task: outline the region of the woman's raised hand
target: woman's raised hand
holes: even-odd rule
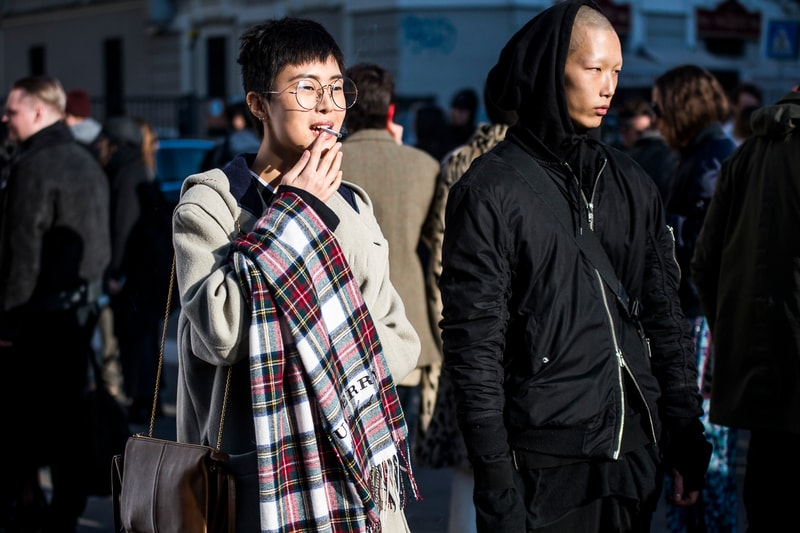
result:
[[[337,137],[322,131],[309,148],[305,150],[296,164],[282,176],[281,185],[287,185],[305,190],[323,201],[327,201],[338,189],[342,179],[342,172],[340,168],[342,159],[341,142],[337,142]]]

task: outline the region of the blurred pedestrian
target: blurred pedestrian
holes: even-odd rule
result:
[[[11,166],[15,152],[17,148],[17,144],[11,141],[8,137],[8,129],[5,122],[0,122],[0,210],[3,205],[3,199],[10,174]]]
[[[413,457],[415,465],[432,468],[454,468],[450,491],[451,495],[448,528],[448,533],[467,533],[476,531],[475,509],[472,497],[474,482],[463,439],[457,425],[455,392],[451,376],[442,372],[442,357],[422,368],[421,383],[421,405],[417,436],[414,441]],[[426,272],[426,285],[429,319],[437,340],[437,349],[442,350],[439,323],[442,317],[442,301],[438,285],[442,270],[442,248],[445,226],[445,208],[450,189],[467,170],[474,160],[488,151],[505,138],[508,126],[516,122],[516,113],[498,108],[484,92],[484,101],[490,123],[480,123],[469,142],[446,155],[437,179],[435,192],[423,225],[421,238],[429,257]]]
[[[426,103],[417,108],[414,114],[414,119],[415,147],[426,152],[439,162],[443,158],[451,147],[448,130],[447,119],[444,110],[438,105],[434,103]]]
[[[127,404],[129,400],[124,394],[122,380],[122,371],[120,363],[118,343],[113,330],[113,313],[109,305],[109,296],[105,293],[100,300],[100,306],[97,328],[100,346],[102,380],[111,394],[122,404]],[[91,102],[88,92],[80,87],[66,92],[65,121],[77,141],[88,150],[98,161],[100,156],[98,142],[102,128],[102,124],[92,117],[92,109]]]
[[[256,154],[238,154],[227,166],[186,178],[173,218],[177,277],[181,301],[178,329],[177,437],[180,441],[217,444],[224,396],[227,401],[221,447],[242,462],[236,486],[236,531],[248,533],[261,530],[308,531],[322,530],[408,532],[403,506],[415,497],[404,418],[391,380],[401,381],[416,365],[420,343],[390,278],[388,244],[374,216],[372,200],[362,187],[341,181],[341,143],[329,130],[340,132],[347,110],[355,104],[359,91],[345,75],[343,54],[331,35],[318,22],[288,17],[253,25],[241,35],[238,60],[247,103],[260,128],[261,146]],[[364,298],[357,317],[348,306],[319,307],[324,294],[309,294],[316,276],[335,276],[326,289],[346,288],[351,299]],[[318,251],[341,264],[308,271],[319,259]],[[245,251],[260,251],[279,272],[267,272],[267,267]],[[335,341],[319,330],[328,328],[341,335]],[[318,235],[320,243],[308,243],[309,234]],[[311,306],[308,313],[286,306]],[[262,345],[268,341],[278,345],[271,351]],[[273,316],[279,303],[283,318]]]
[[[171,213],[166,212],[167,206],[156,183],[156,153],[158,146],[158,136],[148,121],[141,117],[132,117],[141,130],[142,138],[141,152],[144,165],[147,171],[149,181],[148,185],[142,185],[142,189],[151,188],[149,192],[143,192],[145,199],[149,198],[148,204],[152,204],[150,208],[155,210],[156,224],[161,227],[153,237],[155,241],[150,243],[150,252],[158,252],[158,260],[151,256],[153,269],[159,268],[161,273],[156,275],[162,282],[150,289],[156,299],[160,293],[165,306],[166,304],[169,262],[172,255],[171,238]],[[105,294],[98,322],[98,330],[101,342],[102,378],[110,393],[122,404],[130,408],[132,400],[125,392],[118,340],[114,331],[114,318],[109,296]],[[132,417],[136,420],[141,420],[142,408],[135,408],[139,412]],[[95,148],[100,147],[96,139]],[[147,419],[149,420],[149,408]]]
[[[131,118],[137,123],[140,128],[142,136],[142,153],[143,161],[148,172],[149,177],[151,181],[156,179],[157,167],[157,152],[159,145],[159,140],[157,132],[147,120],[142,117],[135,116]]]
[[[107,284],[113,316],[114,334],[118,343],[125,395],[129,400],[129,418],[132,423],[144,423],[150,420],[159,353],[160,331],[159,324],[164,315],[168,279],[164,279],[172,258],[168,244],[170,236],[159,222],[159,210],[164,203],[158,200],[159,191],[144,160],[142,149],[143,139],[141,126],[129,116],[118,116],[105,121],[98,141],[100,158],[109,180],[111,200],[110,204],[112,257],[107,276]]]
[[[110,257],[109,218],[109,189],[105,175],[96,160],[76,142],[64,120],[66,95],[60,81],[50,76],[34,76],[15,80],[8,94],[2,119],[7,125],[9,139],[20,148],[12,164],[0,220],[0,353],[5,364],[2,374],[2,416],[7,432],[1,452],[5,460],[0,507],[0,530],[73,533],[87,501],[86,475],[83,457],[89,447],[89,430],[84,425],[83,396],[85,391],[92,336],[97,316],[97,301],[102,292],[102,279]],[[49,467],[52,490],[49,503],[43,498],[38,476],[40,467]]]
[[[221,144],[209,153],[209,159],[202,167],[207,169],[223,166],[237,155],[241,153],[256,153],[260,145],[260,140],[253,126],[252,116],[245,101],[237,101],[227,105],[225,111],[227,123],[225,136]]]
[[[795,519],[800,487],[792,481],[800,476],[800,373],[800,330],[797,325],[800,296],[800,244],[796,236],[800,226],[800,132],[797,127],[800,116],[799,84],[775,104],[755,111],[753,118],[753,135],[722,166],[711,202],[695,247],[692,263],[692,275],[713,336],[715,360],[710,401],[710,419],[716,424],[750,431],[743,492],[747,519],[746,531],[753,533],[785,531]],[[777,476],[785,477],[788,483],[776,483]]]
[[[77,88],[68,91],[65,112],[65,122],[69,127],[77,141],[97,156],[97,149],[95,144],[102,128],[102,124],[92,117],[91,100],[86,90]]]
[[[753,135],[753,130],[751,120],[753,112],[761,106],[751,105],[753,106],[746,106],[740,110],[736,118],[733,129],[733,134],[737,144],[740,144]]]
[[[479,104],[479,96],[475,90],[467,87],[459,90],[454,94],[450,102],[449,111],[449,135],[447,151],[466,144],[474,132],[477,125],[477,115]]]
[[[134,116],[133,120],[138,124],[142,133],[142,158],[149,175],[148,195],[155,211],[154,220],[155,227],[154,236],[157,241],[153,243],[154,250],[158,250],[159,261],[152,264],[154,268],[159,270],[153,274],[157,284],[153,291],[157,298],[161,299],[160,313],[164,316],[166,302],[171,274],[171,260],[174,254],[174,249],[172,241],[172,206],[163,193],[158,177],[157,153],[160,145],[157,131],[144,117]],[[170,312],[178,306],[178,298],[177,291],[173,291]]]
[[[356,103],[346,114],[345,123],[348,135],[342,147],[342,172],[347,179],[363,187],[372,199],[375,216],[388,242],[391,279],[403,302],[406,314],[420,338],[421,350],[416,369],[403,379],[395,382],[412,439],[415,431],[419,412],[419,396],[420,368],[431,364],[440,358],[437,346],[438,328],[434,334],[427,316],[423,261],[419,254],[419,233],[432,197],[440,163],[421,149],[397,143],[390,130],[390,110],[395,98],[394,79],[386,69],[374,63],[360,63],[349,68],[345,74],[359,87],[359,97]]]
[[[623,150],[640,164],[657,185],[663,199],[667,196],[671,180],[675,174],[679,158],[678,153],[667,145],[656,124],[657,119],[651,105],[643,99],[634,99],[625,103],[619,114],[619,125]]]
[[[680,272],[672,259],[672,242],[656,187],[637,163],[600,141],[599,128],[610,107],[622,65],[621,43],[612,25],[593,1],[570,0],[554,4],[534,17],[508,41],[488,76],[488,96],[503,109],[516,111],[518,120],[499,144],[475,161],[453,186],[447,200],[440,283],[443,306],[442,333],[445,367],[455,384],[458,420],[473,470],[477,528],[479,532],[519,531],[647,532],[661,492],[662,468],[672,468],[678,481],[670,500],[673,505],[690,506],[696,502],[711,449],[704,437],[689,326],[680,311],[677,291]]]
[[[762,105],[763,93],[760,87],[753,83],[749,82],[743,82],[736,85],[727,97],[729,111],[723,121],[723,131],[733,139],[738,146],[746,137],[746,131],[742,131],[741,121],[746,110],[760,107]],[[739,129],[737,131],[737,123],[740,123]]]
[[[675,257],[681,270],[680,297],[681,308],[693,331],[698,382],[703,398],[703,421],[706,436],[713,443],[713,453],[698,506],[685,509],[671,507],[667,509],[668,521],[672,531],[732,531],[736,527],[737,510],[736,469],[737,431],[711,423],[708,418],[710,393],[713,388],[711,372],[714,367],[712,344],[707,318],[704,314],[690,270],[695,244],[709,205],[721,166],[737,146],[721,129],[728,110],[725,93],[715,76],[704,68],[694,65],[682,65],[669,70],[656,78],[652,91],[652,101],[658,116],[658,126],[667,144],[680,154],[680,160],[666,198],[667,221],[675,235]],[[671,490],[671,478],[667,476],[666,491]]]

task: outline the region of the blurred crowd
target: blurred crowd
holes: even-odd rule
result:
[[[232,344],[217,362],[198,345],[224,344],[211,315],[232,312],[219,293],[240,290],[223,243],[258,226],[282,190],[295,191],[330,220],[352,266],[387,354],[417,351],[415,362],[393,376],[413,465],[454,469],[448,533],[502,530],[519,515],[529,531],[568,531],[568,511],[588,523],[604,524],[609,508],[585,506],[579,495],[591,500],[628,491],[636,476],[658,478],[652,489],[672,499],[666,517],[672,532],[740,531],[736,461],[741,429],[752,439],[744,497],[751,532],[768,531],[777,501],[792,504],[761,478],[784,462],[789,473],[799,473],[792,446],[798,443],[800,248],[778,236],[796,234],[800,98],[791,83],[779,103],[764,103],[760,87],[748,82],[725,88],[709,70],[687,63],[657,75],[650,93],[612,100],[617,83],[594,81],[570,71],[572,58],[556,44],[559,24],[544,25],[545,17],[571,16],[579,33],[584,20],[561,5],[532,20],[507,44],[483,87],[455,89],[447,111],[435,102],[413,109],[414,145],[404,144],[402,127],[394,119],[396,97],[393,75],[375,63],[340,64],[325,57],[306,62],[309,68],[333,69],[332,81],[258,87],[260,62],[241,51],[246,96],[227,106],[225,137],[197,170],[192,201],[183,198],[174,214],[158,185],[158,133],[140,116],[94,116],[89,93],[46,75],[20,78],[8,90],[0,128],[0,347],[6,363],[2,382],[6,457],[13,457],[1,483],[0,532],[72,533],[92,491],[79,482],[84,393],[92,383],[90,357],[99,363],[101,382],[124,408],[131,423],[144,424],[163,410],[153,397],[164,316],[185,305],[183,354],[183,375],[217,395],[215,366],[233,365],[246,349],[227,315]],[[547,423],[583,424],[574,401],[552,416],[560,396],[558,358],[602,351],[577,325],[601,300],[582,288],[551,228],[518,188],[523,176],[558,175],[557,187],[576,208],[568,225],[599,236],[631,298],[651,362],[642,370],[620,363],[625,421],[614,462],[573,453],[572,442]],[[681,451],[641,469],[617,470],[608,464],[648,464],[649,413],[648,386],[660,387],[659,403],[690,414],[673,420],[663,414],[663,449]],[[330,106],[313,125],[314,141],[296,142],[292,115],[274,110],[281,98],[305,112]],[[566,509],[527,499],[525,491],[540,483],[554,487]],[[519,66],[523,48],[537,44],[553,48],[553,58],[537,57],[537,68]],[[508,145],[523,147],[539,169],[515,173]],[[683,396],[676,401],[678,379],[665,353],[686,357]],[[570,498],[564,475],[601,479],[609,492],[578,483]],[[175,256],[182,284],[177,302],[165,302]],[[564,446],[515,449],[520,440],[541,438],[545,433]],[[613,56],[617,46],[604,35],[582,45]],[[308,160],[325,169],[328,191],[310,181]],[[216,222],[195,225],[193,208],[204,202]],[[382,250],[376,255],[351,254],[348,238]],[[585,117],[575,111],[578,98],[600,102]],[[52,494],[46,495],[39,480],[42,467],[51,470]],[[619,338],[623,358],[635,334],[625,331]],[[613,512],[636,522],[637,515],[621,503]],[[212,255],[214,264],[202,275],[193,271]],[[207,181],[222,199],[201,196]],[[606,31],[602,22],[587,22],[587,32]],[[322,127],[342,132],[341,140],[319,133]],[[617,118],[614,132],[601,121],[610,114]],[[194,430],[184,414],[179,435]],[[560,68],[567,80],[546,77]],[[553,301],[550,317],[539,309]],[[531,520],[551,518],[552,526]]]

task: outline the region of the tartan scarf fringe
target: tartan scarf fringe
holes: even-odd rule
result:
[[[409,494],[417,500],[419,492],[414,477],[406,474],[410,468],[410,464],[407,459],[410,452],[408,441],[404,440],[398,443],[397,455],[372,468],[369,475],[370,492],[378,510],[404,508],[408,502]]]

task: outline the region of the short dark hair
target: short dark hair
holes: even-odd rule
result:
[[[451,100],[450,106],[452,107],[469,111],[472,116],[477,112],[477,110],[479,103],[479,98],[477,93],[474,89],[468,88],[463,88],[455,93]]]
[[[394,101],[395,83],[390,73],[380,65],[362,62],[349,68],[345,75],[353,80],[359,91],[359,97],[355,105],[346,112],[345,123],[348,133],[352,133],[364,129],[384,129],[387,123],[389,108]]]
[[[249,120],[250,114],[249,109],[245,101],[236,101],[228,104],[225,109],[225,114],[229,124],[229,126],[237,116],[241,116],[248,120]]]
[[[633,98],[624,102],[618,114],[619,124],[620,129],[628,127],[637,117],[646,116],[650,119],[651,125],[648,129],[654,130],[658,129],[655,123],[656,114],[651,104],[643,98]]]
[[[763,94],[760,88],[752,82],[741,82],[732,89],[731,94],[731,101],[735,103],[738,102],[739,96],[742,94],[749,94],[751,95],[760,102],[763,100]]]
[[[274,90],[273,84],[277,76],[286,66],[303,64],[318,61],[324,62],[333,57],[343,73],[345,68],[344,54],[330,33],[318,22],[302,18],[285,17],[281,19],[271,19],[251,27],[241,35],[239,52],[237,61],[241,68],[242,83],[245,94],[252,91],[259,93]]]
[[[232,130],[234,121],[237,116],[243,117],[246,123],[254,127],[258,130],[257,124],[260,125],[259,121],[257,121],[250,111],[249,107],[245,101],[237,101],[227,104],[225,112],[227,123],[227,128]]]

